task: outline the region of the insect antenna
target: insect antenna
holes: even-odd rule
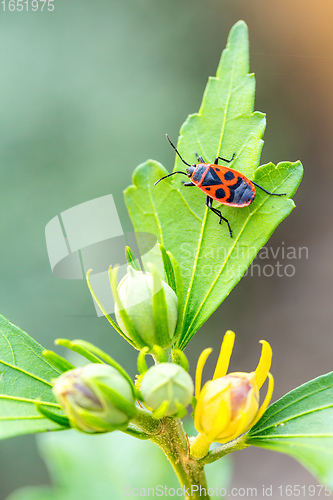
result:
[[[166,133],[166,137],[172,147],[180,158],[184,164],[185,164],[190,167],[191,165],[186,162],[182,157],[175,146],[174,145],[171,141],[168,135]]]
[[[176,171],[176,172],[171,173],[161,178],[153,184],[155,185],[157,184],[162,180],[175,174],[182,174],[187,176],[188,175],[184,172],[180,171]]]

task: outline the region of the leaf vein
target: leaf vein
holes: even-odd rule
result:
[[[59,404],[45,401],[43,401],[36,399],[25,398],[17,396],[13,396],[2,394],[0,394],[0,399],[11,400],[17,401],[20,402],[32,403],[34,404],[38,403],[43,405],[55,407],[60,409],[61,407]]]
[[[15,365],[13,365],[2,360],[0,360],[0,363],[13,369],[25,374],[26,375],[50,386],[51,388],[52,386],[52,384],[48,381],[41,378]]]
[[[186,315],[188,302],[191,294],[191,290],[194,279],[199,257],[201,250],[203,238],[203,234],[206,227],[206,223],[208,211],[208,208],[206,208],[204,218],[203,218],[199,241],[193,267],[193,269],[184,307],[184,316]],[[228,112],[228,108],[231,96],[233,81],[235,60],[233,65],[230,80],[228,95],[226,102],[225,110],[223,120],[221,132],[220,136],[219,147],[217,153],[217,157],[221,149],[224,133],[226,120],[226,116]],[[203,148],[199,136],[197,135],[201,151],[203,152]],[[184,337],[188,335],[186,333]],[[220,80],[219,76],[217,79]]]
[[[262,199],[262,200],[258,205],[256,209],[251,212],[245,220],[244,223],[228,253],[224,261],[220,271],[218,273],[212,284],[202,299],[201,304],[197,309],[195,314],[192,320],[186,333],[186,337],[183,337],[185,341],[191,333],[190,329],[198,316],[208,296],[211,292],[227,264],[229,259],[237,244],[241,236],[244,231],[246,226],[253,215],[264,205],[267,200],[269,195],[268,195]],[[291,172],[273,191],[273,192],[281,186],[292,174]]]

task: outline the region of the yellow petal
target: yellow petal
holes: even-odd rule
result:
[[[226,375],[229,366],[230,358],[232,353],[235,337],[235,333],[229,330],[228,330],[224,336],[220,352],[215,371],[213,376],[213,380],[220,378]]]
[[[269,374],[268,372],[268,387],[266,396],[255,418],[251,423],[249,427],[246,430],[246,431],[253,427],[259,420],[261,418],[265,411],[271,399],[274,388],[274,379],[270,372]]]
[[[200,355],[198,361],[196,370],[195,383],[195,397],[198,398],[201,388],[202,373],[203,371],[204,366],[209,355],[211,354],[212,350],[211,348],[206,348]]]
[[[261,340],[262,346],[261,356],[257,367],[255,371],[256,382],[258,389],[262,386],[266,379],[271,366],[272,354],[272,350],[269,343],[267,341]]]
[[[248,417],[248,416],[246,412],[241,412],[241,416],[238,423],[237,430],[232,434],[222,439],[219,439],[218,442],[222,444],[231,441],[235,439],[245,432],[244,429],[244,425],[245,427]]]
[[[230,423],[231,415],[230,409],[226,401],[222,399],[220,403],[217,417],[213,426],[211,430],[207,434],[207,438],[213,442],[217,439],[217,438],[224,430]]]

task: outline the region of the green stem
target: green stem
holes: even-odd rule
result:
[[[140,410],[131,422],[141,428],[145,433],[150,435],[150,440],[156,444],[162,449],[172,466],[184,491],[185,500],[209,500],[208,490],[204,471],[204,462],[195,459],[189,455],[187,436],[184,430],[181,420],[170,417],[166,417],[161,420],[154,420],[149,412]]]
[[[245,435],[243,435],[236,439],[213,450],[200,460],[200,463],[205,464],[212,463],[228,454],[237,450],[241,450],[246,448],[250,446],[244,439]]]

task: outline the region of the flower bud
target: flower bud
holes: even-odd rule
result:
[[[201,353],[198,361],[196,375],[196,396],[197,402],[194,413],[195,427],[199,433],[191,444],[191,455],[196,458],[202,458],[208,453],[211,443],[215,441],[222,443],[234,440],[249,430],[261,417],[265,411],[271,398],[274,386],[274,380],[269,371],[272,358],[272,351],[268,342],[260,341],[262,345],[261,356],[256,370],[250,373],[236,372],[226,375],[235,338],[234,332],[228,330],[224,336],[219,356],[213,376],[213,380],[209,380],[201,390],[202,372],[206,361],[212,350],[208,348]],[[259,410],[259,391],[268,377],[268,388],[265,398]]]
[[[155,345],[160,345],[167,348],[171,343],[175,330],[177,322],[177,304],[178,302],[176,294],[168,284],[161,280],[156,270],[153,274],[135,270],[130,266],[128,266],[128,272],[120,282],[117,289],[119,298],[122,306],[127,315],[136,334],[142,342],[142,344],[151,347]],[[119,326],[124,333],[136,343],[136,339],[121,314],[121,311],[116,300],[115,309],[115,315]],[[158,300],[155,299],[158,293]]]
[[[208,381],[204,386],[200,392],[195,410],[195,426],[198,432],[205,434],[210,441],[215,441],[224,443],[232,439],[234,435],[240,435],[245,431],[254,419],[258,411],[259,405],[259,391],[255,381],[255,372],[249,373],[239,373],[233,373],[217,379]]]
[[[85,432],[104,432],[126,428],[130,420],[136,412],[133,391],[128,381],[113,367],[105,364],[93,363],[81,368],[77,368],[66,372],[54,381],[53,391],[56,397],[70,421],[71,426]]]
[[[189,374],[179,365],[171,363],[161,363],[151,367],[144,375],[141,386],[141,393],[146,404],[153,410],[157,410],[166,402],[168,403],[165,415],[169,416],[178,412],[182,406],[184,409],[191,402],[194,389],[193,381]]]

